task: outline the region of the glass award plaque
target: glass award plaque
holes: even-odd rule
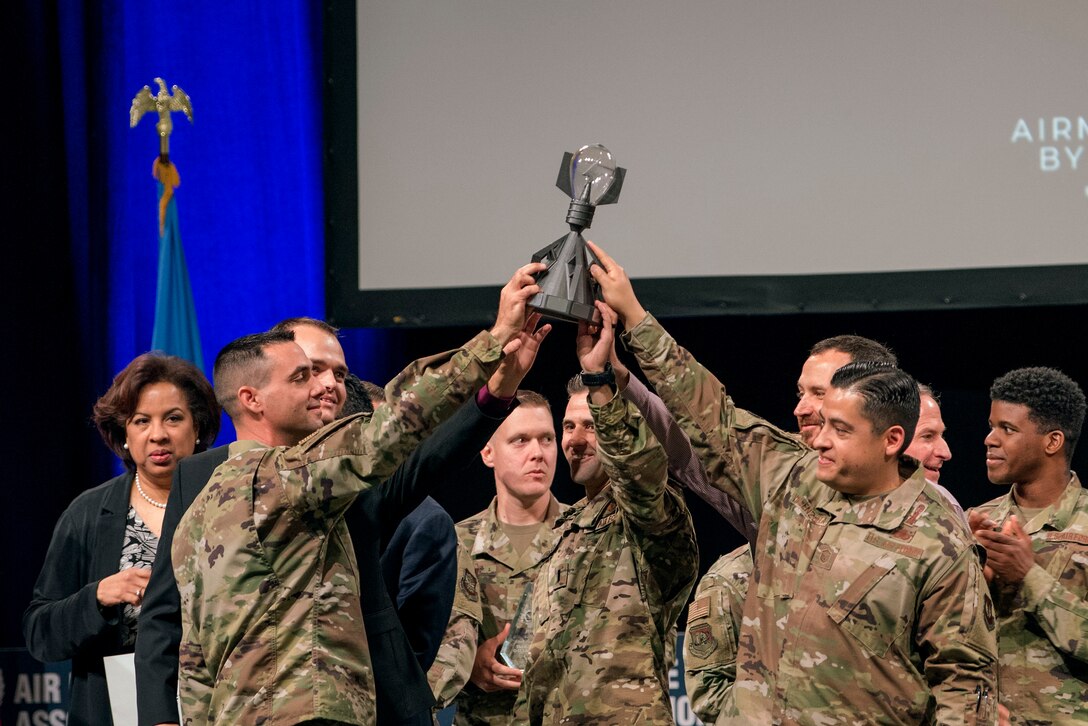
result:
[[[533,585],[531,581],[526,587],[520,599],[513,619],[510,624],[510,632],[500,648],[499,659],[508,667],[524,670],[528,660],[529,648],[532,638],[532,601]]]

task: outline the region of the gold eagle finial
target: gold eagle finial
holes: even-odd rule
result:
[[[191,101],[186,93],[176,85],[172,86],[172,95],[167,90],[165,82],[161,77],[153,79],[159,87],[158,93],[153,95],[149,86],[145,86],[134,96],[130,110],[130,127],[135,127],[143,115],[150,111],[156,111],[159,119],[155,126],[160,138],[160,155],[164,160],[168,159],[169,137],[173,129],[171,113],[177,111],[183,112],[192,124],[193,119]]]

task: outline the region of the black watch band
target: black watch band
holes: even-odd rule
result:
[[[581,381],[586,387],[611,386],[615,384],[615,373],[610,362],[606,362],[603,372],[588,372],[584,371],[580,372]]]

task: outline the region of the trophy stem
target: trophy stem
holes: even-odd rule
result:
[[[594,214],[595,207],[587,202],[580,201],[572,199],[567,214],[566,221],[570,226],[571,230],[579,233],[591,226]]]

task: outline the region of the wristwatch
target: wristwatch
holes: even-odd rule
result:
[[[615,373],[610,362],[606,362],[604,370],[600,372],[592,372],[580,371],[580,377],[582,382],[586,387],[611,386],[615,385]]]

